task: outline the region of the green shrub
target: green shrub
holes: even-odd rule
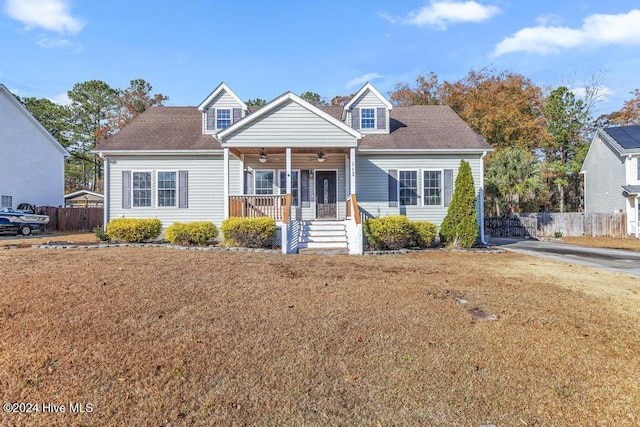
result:
[[[107,234],[109,238],[117,241],[134,243],[146,241],[154,239],[158,237],[160,233],[162,225],[159,219],[145,219],[119,218],[110,221],[107,225]]]
[[[478,234],[478,228],[475,205],[476,199],[473,178],[469,163],[462,159],[461,162],[455,184],[453,195],[446,215],[440,227],[440,238],[442,243],[454,247],[462,247],[469,248],[473,246],[476,242]]]
[[[109,237],[105,230],[100,226],[98,226],[93,229],[93,231],[95,235],[99,240],[104,242],[109,240]]]
[[[394,250],[412,246],[414,242],[415,230],[413,225],[405,215],[391,216],[367,219],[364,224],[364,231],[370,246],[376,250]]]
[[[204,221],[200,221],[196,222],[184,223],[175,222],[165,230],[165,238],[170,242],[184,245],[189,244],[202,245],[215,238],[218,236],[218,231],[216,227],[212,222]]]
[[[430,222],[426,221],[416,221],[412,223],[414,227],[414,235],[415,245],[422,248],[431,247],[435,240],[437,233],[437,229],[436,225]]]
[[[411,221],[404,215],[372,218],[365,221],[363,228],[370,247],[375,250],[396,250],[402,248],[419,247],[423,248],[432,246],[436,236],[437,228],[433,223],[425,221]]]
[[[255,248],[260,247],[266,247],[270,245],[276,233],[276,229],[275,220],[271,218],[264,217],[260,218],[230,218],[224,221],[221,228],[225,243],[229,245]]]

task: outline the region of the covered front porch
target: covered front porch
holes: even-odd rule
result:
[[[281,225],[283,253],[297,252],[296,230],[300,229],[300,221],[315,219],[345,220],[353,216],[347,209],[347,199],[355,200],[356,184],[356,148],[363,135],[339,119],[319,109],[289,91],[255,112],[234,123],[215,135],[223,149],[224,159],[223,185],[225,217],[236,216],[246,217],[257,216],[271,216]],[[231,173],[231,157],[239,165],[239,171]],[[351,212],[356,204],[350,202]]]
[[[225,209],[225,217],[242,217],[246,218],[263,217],[273,218],[281,229],[281,242],[284,253],[297,253],[297,244],[300,240],[299,230],[303,221],[320,220],[344,221],[348,234],[355,234],[350,240],[350,253],[362,253],[362,239],[354,236],[361,231],[360,219],[355,192],[356,171],[355,166],[355,148],[325,147],[288,147],[252,148],[243,148],[224,148],[225,178],[224,186],[226,204]],[[232,161],[240,164],[240,172],[236,177],[229,166]]]

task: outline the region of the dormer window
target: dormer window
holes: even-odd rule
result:
[[[223,129],[231,125],[231,110],[229,109],[216,109],[216,129]]]
[[[360,129],[375,129],[376,125],[375,124],[375,108],[361,108],[361,124]]]

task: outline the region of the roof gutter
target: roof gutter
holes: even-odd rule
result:
[[[90,152],[101,156],[99,157],[122,155],[141,156],[148,155],[152,156],[175,155],[223,155],[223,149],[210,149],[208,150],[93,150]]]
[[[470,148],[452,149],[380,149],[358,148],[359,152],[369,153],[392,154],[404,154],[408,153],[417,154],[448,154],[465,153],[482,154],[482,159],[489,152],[495,151],[493,148],[469,149]]]

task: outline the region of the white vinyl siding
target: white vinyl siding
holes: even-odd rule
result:
[[[21,203],[30,203],[37,206],[57,206],[64,205],[64,149],[58,144],[50,139],[43,128],[39,126],[26,110],[11,94],[0,87],[0,195],[11,195],[14,207]]]
[[[476,193],[482,188],[481,177],[481,154],[450,155],[408,154],[380,154],[358,153],[356,159],[356,184],[358,204],[364,215],[372,217],[404,214],[412,220],[423,220],[432,222],[439,226],[447,212],[447,207],[442,203],[436,206],[424,206],[422,199],[424,191],[422,177],[423,171],[453,169],[453,182],[457,176],[461,158],[468,161],[471,167]],[[389,170],[395,170],[399,171],[414,170],[418,171],[418,204],[414,206],[389,206],[388,182],[389,178]]]
[[[120,217],[139,218],[160,218],[164,229],[174,222],[211,221],[220,226],[224,218],[223,157],[219,155],[193,156],[183,155],[151,156],[109,157],[105,165],[109,170],[109,185],[108,200],[109,210],[107,220]],[[188,208],[181,208],[177,206],[156,208],[157,186],[156,179],[152,184],[152,206],[148,208],[140,208],[122,209],[122,172],[127,170],[134,171],[151,171],[154,177],[157,171],[188,171]],[[240,179],[241,163],[233,155],[230,160],[230,194],[240,194]]]
[[[344,130],[294,102],[290,101],[255,121],[242,128],[240,132],[233,133],[225,139],[225,143],[232,147],[255,147],[259,140],[259,147],[311,147],[315,149],[330,146],[355,146],[357,140]]]
[[[598,212],[609,213],[627,209],[626,201],[622,194],[622,186],[628,184],[629,175],[635,176],[635,170],[629,172],[632,168],[628,168],[626,164],[626,157],[620,157],[597,133],[591,144],[583,165],[585,185],[585,209],[586,213]]]

